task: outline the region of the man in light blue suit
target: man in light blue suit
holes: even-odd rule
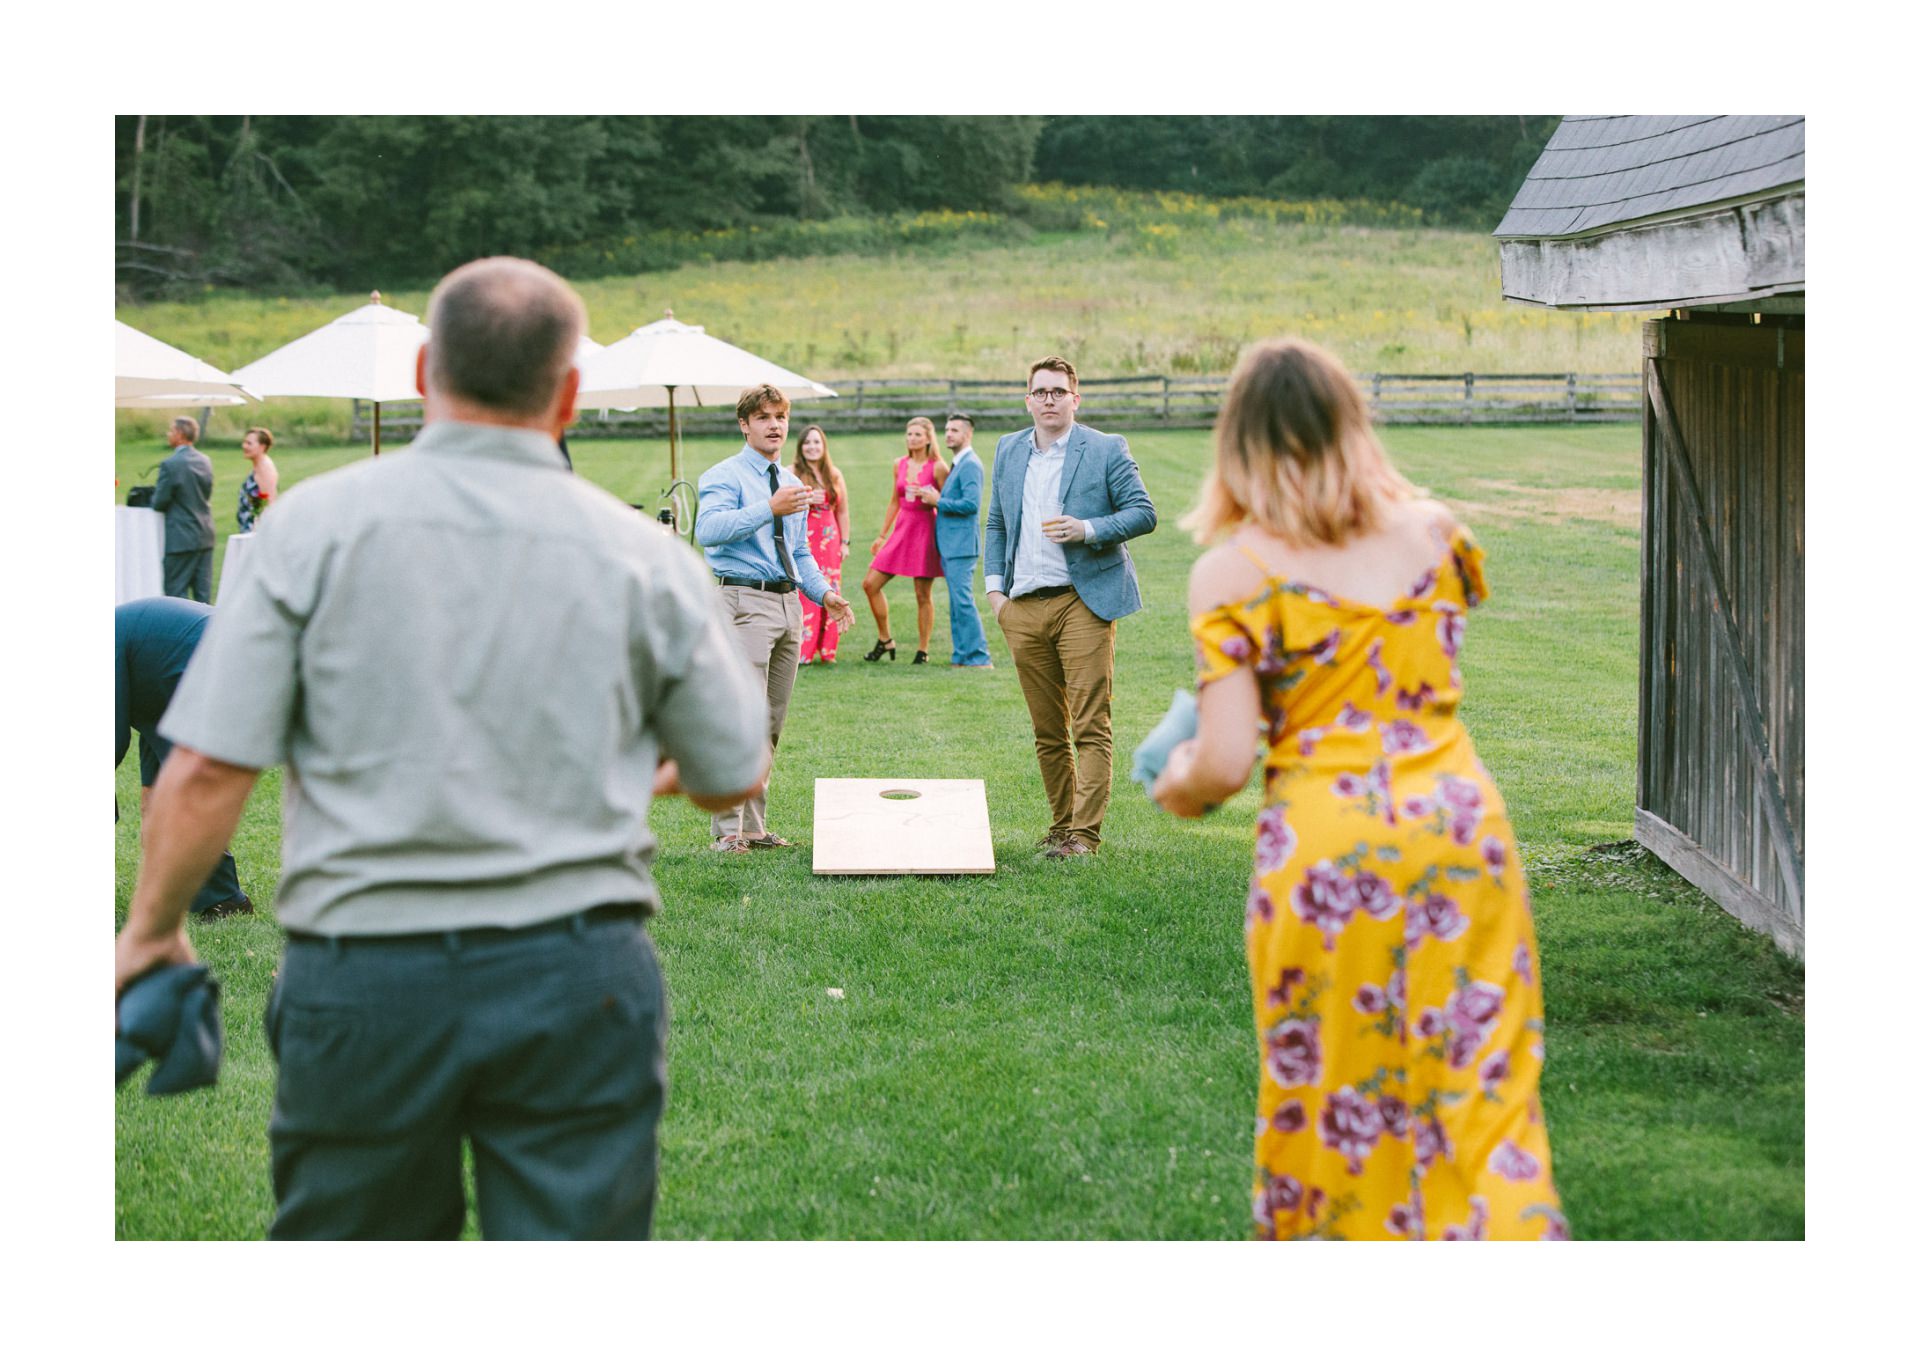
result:
[[[999,439],[985,533],[985,588],[1013,657],[1034,728],[1036,750],[1053,820],[1040,846],[1047,857],[1059,859],[1096,852],[1112,783],[1111,696],[1115,622],[1143,605],[1126,541],[1153,531],[1158,517],[1124,438],[1077,424],[1077,373],[1066,359],[1049,355],[1029,367],[1027,404],[1034,426]]]
[[[936,502],[936,539],[949,592],[949,615],[953,666],[986,669],[993,668],[984,633],[972,593],[973,575],[980,552],[979,520],[985,480],[984,469],[972,446],[974,427],[970,416],[957,412],[946,421],[945,442],[953,457],[949,474]]]

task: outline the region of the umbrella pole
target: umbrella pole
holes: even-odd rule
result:
[[[376,400],[373,404],[373,411],[374,415],[372,440],[373,456],[377,458],[380,454],[380,402]]]
[[[669,407],[670,477],[670,486],[681,479],[680,472],[677,421],[675,405],[675,388],[668,385]]]

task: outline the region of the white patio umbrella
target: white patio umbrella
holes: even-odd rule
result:
[[[581,384],[577,404],[585,408],[667,407],[669,413],[670,477],[680,482],[677,404],[689,400],[697,406],[732,405],[745,389],[766,383],[776,386],[791,400],[835,397],[835,391],[707,334],[703,328],[676,321],[669,310],[664,319],[635,329],[630,335],[581,360]]]
[[[236,370],[234,378],[264,396],[297,396],[370,400],[374,407],[373,453],[380,454],[380,406],[383,402],[419,398],[414,376],[417,356],[430,331],[415,316],[381,304],[379,291],[373,291],[370,302]]]
[[[155,408],[244,404],[261,398],[238,383],[233,376],[116,319],[115,406],[125,408]]]

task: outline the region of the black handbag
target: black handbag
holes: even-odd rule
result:
[[[138,508],[151,508],[156,490],[154,485],[135,485],[128,488],[126,499],[127,506]]]

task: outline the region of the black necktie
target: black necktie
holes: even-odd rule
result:
[[[797,573],[789,547],[785,539],[783,526],[780,515],[775,513],[773,523],[777,551],[787,582],[797,582]],[[778,466],[769,465],[767,474],[770,495],[777,493],[780,487],[780,478]]]

